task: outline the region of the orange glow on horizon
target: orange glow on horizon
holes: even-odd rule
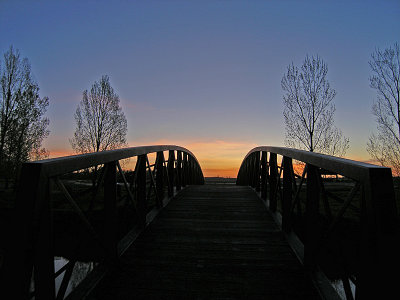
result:
[[[236,178],[240,166],[243,159],[248,152],[257,145],[253,143],[249,143],[238,141],[215,140],[209,141],[176,141],[172,142],[169,140],[157,140],[155,144],[172,144],[184,147],[191,151],[196,157],[199,162],[205,177],[223,177]]]
[[[76,155],[76,153],[71,150],[59,149],[51,149],[50,152],[49,158],[55,158],[69,156]]]
[[[219,177],[232,178],[236,178],[237,176],[238,171],[239,167],[235,168],[231,168],[219,169],[212,169],[202,168],[204,177]]]

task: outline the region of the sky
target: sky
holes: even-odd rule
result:
[[[30,61],[34,77],[40,88],[40,95],[48,97],[50,102],[46,115],[50,120],[50,136],[43,142],[52,157],[74,154],[69,141],[75,129],[74,113],[84,91],[104,75],[108,75],[115,91],[119,96],[128,124],[127,142],[129,146],[173,144],[188,148],[196,155],[206,176],[235,176],[242,160],[249,150],[258,145],[284,146],[285,132],[281,80],[289,64],[301,65],[306,55],[319,55],[328,65],[328,80],[337,93],[334,102],[336,107],[335,124],[351,142],[346,158],[365,161],[371,160],[365,148],[368,138],[377,128],[371,109],[376,93],[369,85],[370,69],[368,62],[375,49],[385,49],[400,41],[400,1],[306,1],[207,1],[38,1],[0,0],[0,53],[5,53],[11,45]]]

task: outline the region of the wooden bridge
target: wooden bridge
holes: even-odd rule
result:
[[[121,149],[28,163],[23,166],[12,225],[13,233],[4,248],[3,263],[0,267],[2,299],[338,299],[342,298],[331,283],[336,282],[346,299],[382,299],[396,291],[397,277],[392,275],[397,268],[399,246],[397,212],[390,169],[354,161],[287,148],[262,146],[252,149],[243,160],[235,184],[206,184],[198,161],[189,150],[178,146],[165,145]],[[71,291],[71,279],[79,262],[90,262],[93,267],[84,279]],[[68,262],[60,268],[55,268],[54,257],[65,257]],[[123,170],[122,166],[136,163],[133,171]]]

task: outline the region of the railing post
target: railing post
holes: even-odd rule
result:
[[[283,190],[282,213],[282,229],[286,232],[290,232],[291,228],[291,216],[292,196],[292,185],[293,187],[292,178],[293,180],[292,171],[292,158],[284,156],[283,159]]]
[[[137,165],[136,163],[137,183],[136,195],[137,203],[138,223],[141,228],[144,228],[146,225],[147,206],[146,199],[146,163],[147,159],[145,154],[138,156]]]
[[[260,192],[260,166],[261,168],[260,161],[260,151],[257,151],[255,154],[255,163],[254,161],[255,169],[254,176],[255,184],[255,188],[257,192]]]
[[[158,196],[159,202],[157,204],[159,208],[163,207],[164,191],[164,170],[163,165],[164,159],[164,155],[162,151],[158,151],[160,152],[157,152],[155,169],[156,171],[156,188]]]
[[[177,191],[181,190],[182,172],[182,153],[181,151],[177,151],[177,161],[176,166],[177,174],[176,183],[176,187]]]
[[[241,168],[239,170],[238,177],[237,175],[238,184],[243,186],[248,185],[247,182],[247,160],[244,160],[242,163]]]
[[[249,158],[249,163],[250,167],[249,170],[249,182],[251,187],[254,188],[256,187],[256,153],[252,153]]]
[[[304,254],[304,260],[305,266],[309,269],[313,269],[315,265],[315,256],[319,238],[319,232],[318,228],[319,224],[318,219],[319,208],[320,194],[320,187],[318,179],[317,167],[316,167],[307,163],[306,201],[305,222],[305,231]]]
[[[53,237],[52,215],[50,205],[50,187],[48,178],[43,178],[43,183],[41,191],[38,194],[39,205],[42,207],[36,212],[39,217],[39,225],[37,235],[37,239],[35,243],[34,256],[34,270],[35,290],[37,299],[53,299],[55,295],[54,266]]]
[[[249,155],[248,159],[247,157],[246,168],[246,185],[252,186],[252,170],[253,166],[252,161],[252,155]]]
[[[105,169],[104,184],[104,201],[105,221],[104,238],[104,242],[106,246],[107,252],[107,259],[111,262],[116,261],[118,254],[117,248],[118,240],[118,228],[117,195],[117,191],[116,186],[117,182],[116,175],[116,161],[112,161],[104,165]]]
[[[245,160],[244,165],[243,171],[242,178],[243,176],[242,183],[242,184],[246,186],[246,185],[249,186],[251,185],[250,177],[251,161],[251,155]]]
[[[254,188],[253,175],[254,175],[253,170],[254,172],[254,153],[250,154],[247,160],[248,160],[247,164],[247,168],[248,176],[247,174],[248,181],[248,185]]]
[[[192,156],[189,156],[188,159],[188,178],[189,184],[194,184],[195,182],[194,175],[195,177],[194,168],[194,164]]]
[[[359,270],[357,277],[356,299],[388,299],[392,298],[394,294],[398,293],[398,277],[395,275],[400,264],[399,254],[400,252],[397,211],[392,177],[390,169],[370,169],[367,177],[363,186],[363,190],[364,198],[361,204],[362,208],[361,223],[362,228]]]
[[[261,162],[261,198],[265,200],[267,199],[267,177],[268,173],[267,158],[267,152],[263,151],[262,151]]]
[[[174,195],[174,167],[175,157],[174,150],[169,150],[168,165],[168,173],[169,181],[168,192],[168,196],[171,197]]]
[[[270,174],[269,178],[270,188],[270,199],[269,207],[271,211],[275,212],[277,208],[277,178],[278,174],[277,165],[277,154],[275,153],[270,153],[270,159],[269,164]]]
[[[188,154],[184,152],[183,155],[183,163],[182,180],[182,186],[185,187],[187,183],[187,166],[188,168],[187,164],[188,162],[187,160],[187,156]]]
[[[193,165],[195,168],[195,177],[196,175],[195,182],[197,184],[204,184],[204,178],[202,174],[202,172],[200,166],[193,157],[192,159]]]
[[[0,298],[5,299],[11,297],[17,299],[30,299],[29,292],[33,270],[34,270],[34,285],[36,293],[36,299],[55,299],[54,264],[52,216],[50,208],[49,193],[49,180],[43,173],[42,166],[38,164],[27,163],[22,165],[21,176],[15,206],[15,215],[13,219],[13,224],[10,224],[11,232],[6,250],[3,267],[0,271],[2,286],[0,290]]]

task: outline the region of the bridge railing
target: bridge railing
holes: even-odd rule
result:
[[[116,261],[155,214],[167,203],[163,201],[171,197],[184,186],[205,183],[200,165],[194,155],[188,150],[182,147],[170,145],[159,145],[127,148],[51,159],[23,164],[15,206],[15,224],[10,224],[13,230],[13,239],[9,244],[2,272],[4,291],[10,292],[15,299],[64,299],[76,263],[80,261],[92,261],[99,268]],[[137,160],[134,171],[128,172],[122,170],[120,161],[127,159]],[[54,262],[55,256],[67,257],[69,262],[56,272]],[[56,279],[60,283],[57,293],[55,285]],[[154,162],[149,160],[150,155]]]
[[[280,220],[283,231],[300,239],[299,257],[312,274],[323,272],[330,280],[341,280],[347,299],[352,299],[354,288],[356,299],[380,299],[397,285],[391,271],[396,271],[394,266],[398,256],[398,228],[397,213],[391,169],[361,162],[289,148],[266,146],[261,146],[253,149],[246,155],[239,170],[236,184],[252,186],[265,201],[267,206]]]

